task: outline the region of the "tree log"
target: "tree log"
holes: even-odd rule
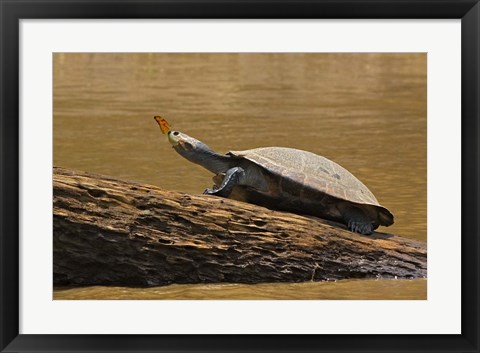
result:
[[[183,283],[216,283],[225,282],[244,283],[317,281],[353,278],[421,278],[427,275],[427,252],[425,243],[388,234],[378,233],[368,236],[351,233],[341,225],[315,218],[276,211],[238,201],[205,195],[193,195],[163,190],[156,187],[55,167],[53,173],[53,273],[54,285],[98,285],[153,286]]]

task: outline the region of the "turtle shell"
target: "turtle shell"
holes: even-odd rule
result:
[[[264,168],[274,175],[278,176],[282,180],[286,179],[298,187],[298,194],[305,198],[309,197],[308,190],[316,190],[338,199],[359,204],[366,204],[376,206],[383,208],[369,189],[346,169],[334,162],[326,158],[307,151],[289,148],[277,147],[267,147],[241,151],[232,151],[228,154],[238,157],[244,158]]]

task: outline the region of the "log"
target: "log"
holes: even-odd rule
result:
[[[163,190],[157,187],[55,167],[53,171],[53,281],[56,286],[96,285],[155,286],[177,283],[246,283],[320,281],[353,278],[425,278],[427,274],[427,252],[426,243],[389,234],[378,233],[368,236],[351,233],[341,225],[311,217],[276,211],[238,201],[205,195],[195,195]]]

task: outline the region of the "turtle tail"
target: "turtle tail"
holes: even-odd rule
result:
[[[385,226],[389,226],[393,224],[394,222],[394,217],[392,213],[385,208],[381,207],[379,207],[379,213],[378,211],[379,217],[379,221],[380,225]]]

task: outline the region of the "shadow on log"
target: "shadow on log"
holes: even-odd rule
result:
[[[244,283],[317,281],[353,278],[419,278],[427,276],[427,252],[425,243],[414,240],[381,233],[365,236],[352,233],[341,226],[315,218],[275,211],[237,201],[210,196],[186,194],[162,190],[156,187],[118,180],[112,178],[54,167],[53,176],[53,273],[54,285],[98,285],[153,286],[183,283],[212,283],[227,282]]]

